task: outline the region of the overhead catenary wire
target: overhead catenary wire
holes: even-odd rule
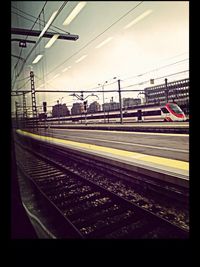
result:
[[[24,16],[17,13],[13,11],[12,12],[12,13],[17,15],[31,22],[34,22],[34,20],[24,17]],[[54,30],[51,28],[52,33],[53,32],[58,33],[58,30]],[[37,21],[36,24],[39,24]],[[67,32],[66,31],[66,33],[67,33]]]
[[[128,80],[132,78],[132,79],[135,78],[141,77],[154,71],[157,70],[157,71],[161,69],[166,68],[173,65],[177,64],[184,61],[189,60],[188,58],[186,59],[185,59],[171,63],[167,65],[165,65],[161,67],[150,70],[146,72],[131,76],[127,78],[120,79],[122,82],[123,80],[123,82]],[[111,85],[117,82],[115,81],[112,82],[108,83],[105,85],[107,86]],[[101,86],[98,86],[90,88],[90,90],[96,89],[100,87]],[[136,85],[139,85],[139,83],[136,83]],[[155,78],[157,79],[153,79],[156,80],[160,78]],[[171,74],[173,75],[177,74],[175,73],[176,74]],[[185,72],[187,71],[182,71]],[[166,75],[169,76],[171,75]],[[164,77],[166,77],[165,75]],[[149,80],[148,81],[149,83]]]
[[[25,77],[24,78],[17,81],[18,82],[22,82],[20,81],[26,80],[31,77],[29,76]]]
[[[172,76],[174,76],[178,74],[184,73],[190,71],[188,70],[184,70],[179,72],[178,72],[162,76],[155,78],[154,79],[154,80],[158,80],[162,78],[166,78]],[[121,88],[127,88],[133,86],[142,85],[144,83],[149,82],[149,79],[144,82],[138,82],[134,84],[132,84]],[[95,86],[97,87],[89,88],[87,89],[88,93],[89,91],[93,92],[97,92],[93,90],[97,89],[102,87],[100,86]],[[107,83],[106,86],[112,85],[113,84],[117,82],[117,78],[116,80],[110,83]],[[45,82],[51,86],[51,87],[55,88],[56,86],[51,83],[47,81]],[[42,78],[41,78],[36,74],[35,73],[35,77],[40,80],[43,81]],[[133,76],[131,77],[136,77],[144,75],[142,73],[141,75]],[[122,79],[124,80],[119,79],[123,82],[127,80],[125,79],[126,80]],[[170,65],[166,65],[166,67],[168,66]],[[80,90],[80,92],[82,91],[84,90]],[[164,67],[163,65],[162,69]]]
[[[188,58],[181,60],[171,63],[170,64],[159,67],[156,68],[146,72],[132,76],[123,79],[124,81],[130,79],[140,77],[144,75],[148,74],[152,72],[160,70],[164,68],[168,68],[167,67],[175,65],[182,62],[187,61],[190,59]]]
[[[17,77],[19,77],[22,71],[27,60],[30,56],[34,50],[38,45],[40,42],[42,38],[39,38],[38,40],[28,54],[25,59],[25,60],[22,65],[20,70],[17,75]],[[67,3],[69,1],[64,1],[64,2],[60,7],[58,10],[58,11],[53,19],[51,23],[52,24],[58,16]],[[39,15],[37,19],[38,20],[41,13],[42,13],[43,9],[42,10]]]
[[[95,39],[97,38],[106,31],[119,21],[132,11],[136,8],[139,7],[137,6],[143,2],[143,1],[141,2],[136,6],[130,10],[116,21],[112,24],[106,29],[92,40],[83,47],[78,51],[70,57],[70,58],[79,52]],[[141,76],[149,73],[153,71],[158,70],[158,68],[154,69],[150,71],[137,75],[126,78],[127,79],[129,79]],[[172,65],[176,64],[180,62],[182,61],[180,61],[178,62],[176,62],[160,68],[159,69]],[[61,62],[61,66],[63,64],[68,60],[69,60],[69,58],[67,59],[62,63]],[[116,82],[111,83],[107,84],[107,85],[111,85],[112,84]],[[58,66],[54,69],[54,70],[60,66],[60,65]],[[47,75],[52,72],[51,70]],[[95,87],[94,89],[97,88],[99,87]],[[93,89],[92,87],[91,91]],[[123,80],[125,80],[124,78]]]
[[[73,90],[69,89],[71,90],[36,90],[36,92],[41,93],[47,92],[58,93],[91,93],[102,93],[102,90],[97,90],[93,91],[87,90]],[[186,72],[190,71],[189,70],[186,70],[179,72],[163,76],[158,77],[153,80],[158,80],[164,78],[165,78],[179,74]],[[137,86],[147,83],[149,83],[149,80],[145,80],[145,81],[139,83],[133,84],[126,86],[120,88],[122,89]],[[122,92],[133,92],[142,91],[145,89],[135,89],[131,90],[122,90]],[[118,92],[118,89],[113,89],[109,90],[104,90],[104,93],[113,92]],[[28,90],[24,91],[22,90],[19,92],[29,92]]]
[[[31,28],[31,30],[33,29],[41,13],[44,9],[47,3],[47,2],[46,0],[43,6],[41,11],[33,24]],[[15,77],[12,87],[13,88],[15,84],[17,78],[19,77],[20,73],[19,71],[15,76]],[[19,62],[19,58],[14,68],[15,69],[16,69]],[[18,57],[21,57],[21,52],[22,54],[23,46],[20,51],[20,56]],[[27,59],[27,57],[22,64],[23,67],[25,63]],[[28,34],[25,38],[26,41],[28,37]]]
[[[19,89],[24,88],[25,85],[28,84],[29,80],[30,82],[30,77],[24,84],[24,85],[18,88],[17,90],[21,90]]]
[[[46,81],[45,83],[50,85],[51,87],[55,88],[57,86],[55,86],[50,82]],[[36,74],[35,73],[35,77],[43,82],[43,79],[41,78]],[[39,88],[41,86],[40,84]]]
[[[142,0],[141,2],[137,4],[137,5],[132,8],[122,16],[113,23],[102,32],[96,36],[82,47],[77,51],[69,57],[64,61],[58,65],[53,69],[46,74],[48,75],[60,67],[64,64],[70,59],[84,49],[93,42],[99,37],[107,31],[121,20],[134,10],[140,5],[144,2]]]
[[[39,18],[41,13],[44,9],[47,3],[47,0],[44,4],[42,9],[40,13],[36,19],[34,23],[31,28],[31,30],[32,30],[37,22],[37,21]],[[28,34],[25,38],[26,41],[28,37]],[[21,52],[22,52],[23,47],[22,49],[21,47]],[[21,57],[21,53],[20,54]],[[18,61],[19,63],[19,60]]]
[[[70,34],[70,33],[56,26],[52,25],[49,27],[53,32],[58,32],[58,30],[64,33],[69,34]],[[36,19],[36,17],[30,14],[28,14],[28,13],[21,10],[13,6],[10,6],[15,9],[16,9],[22,13],[26,15],[35,19]],[[24,16],[14,11],[11,11],[12,13],[17,15],[23,18],[32,22],[34,22],[34,20],[31,20],[31,19]],[[45,19],[41,20],[44,24],[44,20]],[[38,22],[35,23],[39,24]],[[55,29],[57,30],[54,30]]]
[[[178,72],[172,74],[161,76],[153,79],[155,80],[159,80],[163,78],[166,78],[177,75],[177,74],[181,74],[187,72],[189,72],[189,70],[186,70]],[[145,83],[149,83],[149,78],[148,80],[138,83],[122,87],[121,89],[125,88],[132,87],[145,84]]]
[[[136,77],[142,76],[156,70],[158,70],[158,69],[157,67],[156,69],[155,69],[151,71],[146,72],[139,75],[132,76],[131,78]],[[106,85],[111,85],[117,82],[115,81]],[[177,63],[175,63],[167,65],[168,66],[176,64]],[[153,80],[162,79],[160,77]],[[141,85],[141,83],[136,84],[139,85]],[[100,87],[96,87],[93,89],[98,88]],[[160,69],[164,68],[162,67],[160,68],[158,68]],[[163,77],[167,78],[166,77],[166,76],[164,76]],[[49,84],[51,83],[46,82]],[[167,77],[171,76],[169,75]],[[125,88],[127,87],[122,87]],[[183,59],[182,61],[184,61]],[[175,75],[174,73],[173,75]],[[146,80],[145,82],[147,82]],[[131,84],[130,86],[132,86]],[[54,85],[53,87],[55,87]],[[149,83],[149,80],[148,81]]]
[[[63,62],[51,71],[48,73],[46,74],[48,75],[56,69],[63,65],[66,62],[72,57],[77,54],[91,43],[104,33],[117,23],[138,7],[139,5],[143,3],[143,1],[142,1],[139,3],[127,12],[116,21],[113,23],[102,32],[96,36],[96,37],[91,40],[84,46],[79,50],[73,54],[73,55],[68,58]],[[23,63],[21,68],[17,75],[17,77],[19,76],[27,59],[28,59],[29,55],[32,51],[37,45],[37,42],[31,51],[26,58],[24,63]],[[35,23],[36,23],[42,11],[41,11]],[[52,22],[53,24],[53,22],[57,16],[58,15],[58,13]],[[14,86],[13,84],[12,89]],[[65,1],[64,4],[66,4]],[[67,0],[66,2],[68,2]]]

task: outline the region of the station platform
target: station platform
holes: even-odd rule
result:
[[[51,125],[47,125],[45,126],[46,128],[51,127],[49,128],[66,129],[71,129],[102,130],[116,131],[145,132],[149,132],[168,133],[189,134],[189,122],[169,122],[171,123],[165,122],[149,122],[151,121],[141,122],[128,123],[120,124],[113,123],[97,124],[92,123],[72,124],[68,124],[64,123],[61,121],[60,123]]]
[[[112,148],[107,147],[72,141],[46,136],[44,136],[29,132],[20,130],[15,130],[19,135],[28,137],[36,140],[41,141],[54,145],[59,146],[68,150],[73,150],[86,157],[106,163],[111,164],[114,166],[120,167],[126,170],[149,176],[156,179],[186,188],[187,190],[189,187],[189,163],[184,161],[176,160],[162,157],[154,156]]]

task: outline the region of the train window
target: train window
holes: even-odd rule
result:
[[[169,111],[164,107],[162,107],[161,110],[163,113],[169,113]]]
[[[171,104],[169,105],[172,110],[178,114],[182,114],[183,113],[179,106],[175,104]]]

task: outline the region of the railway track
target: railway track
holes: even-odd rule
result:
[[[160,239],[179,238],[188,238],[188,231],[155,214],[128,200],[105,187],[96,182],[86,179],[75,170],[72,171],[56,158],[56,152],[52,159],[39,153],[34,152],[20,144],[16,144],[17,160],[17,164],[21,174],[20,175],[34,184],[35,190],[39,190],[45,199],[59,215],[62,221],[63,228],[71,228],[74,234],[74,238],[93,239],[149,239],[156,238]],[[73,234],[69,238],[73,238]]]

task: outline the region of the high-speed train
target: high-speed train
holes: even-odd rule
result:
[[[122,113],[123,115],[123,122],[126,123],[136,122],[155,121],[166,121],[170,122],[177,121],[186,121],[186,117],[184,113],[179,106],[175,103],[168,103],[161,106],[157,105],[142,105],[134,107],[123,109]],[[64,117],[54,118],[50,117],[45,120],[51,125],[57,124],[61,124],[76,123],[76,124],[83,123],[115,123],[120,122],[120,113],[119,109],[114,111],[102,111],[94,113],[84,113],[80,115],[73,115]]]

